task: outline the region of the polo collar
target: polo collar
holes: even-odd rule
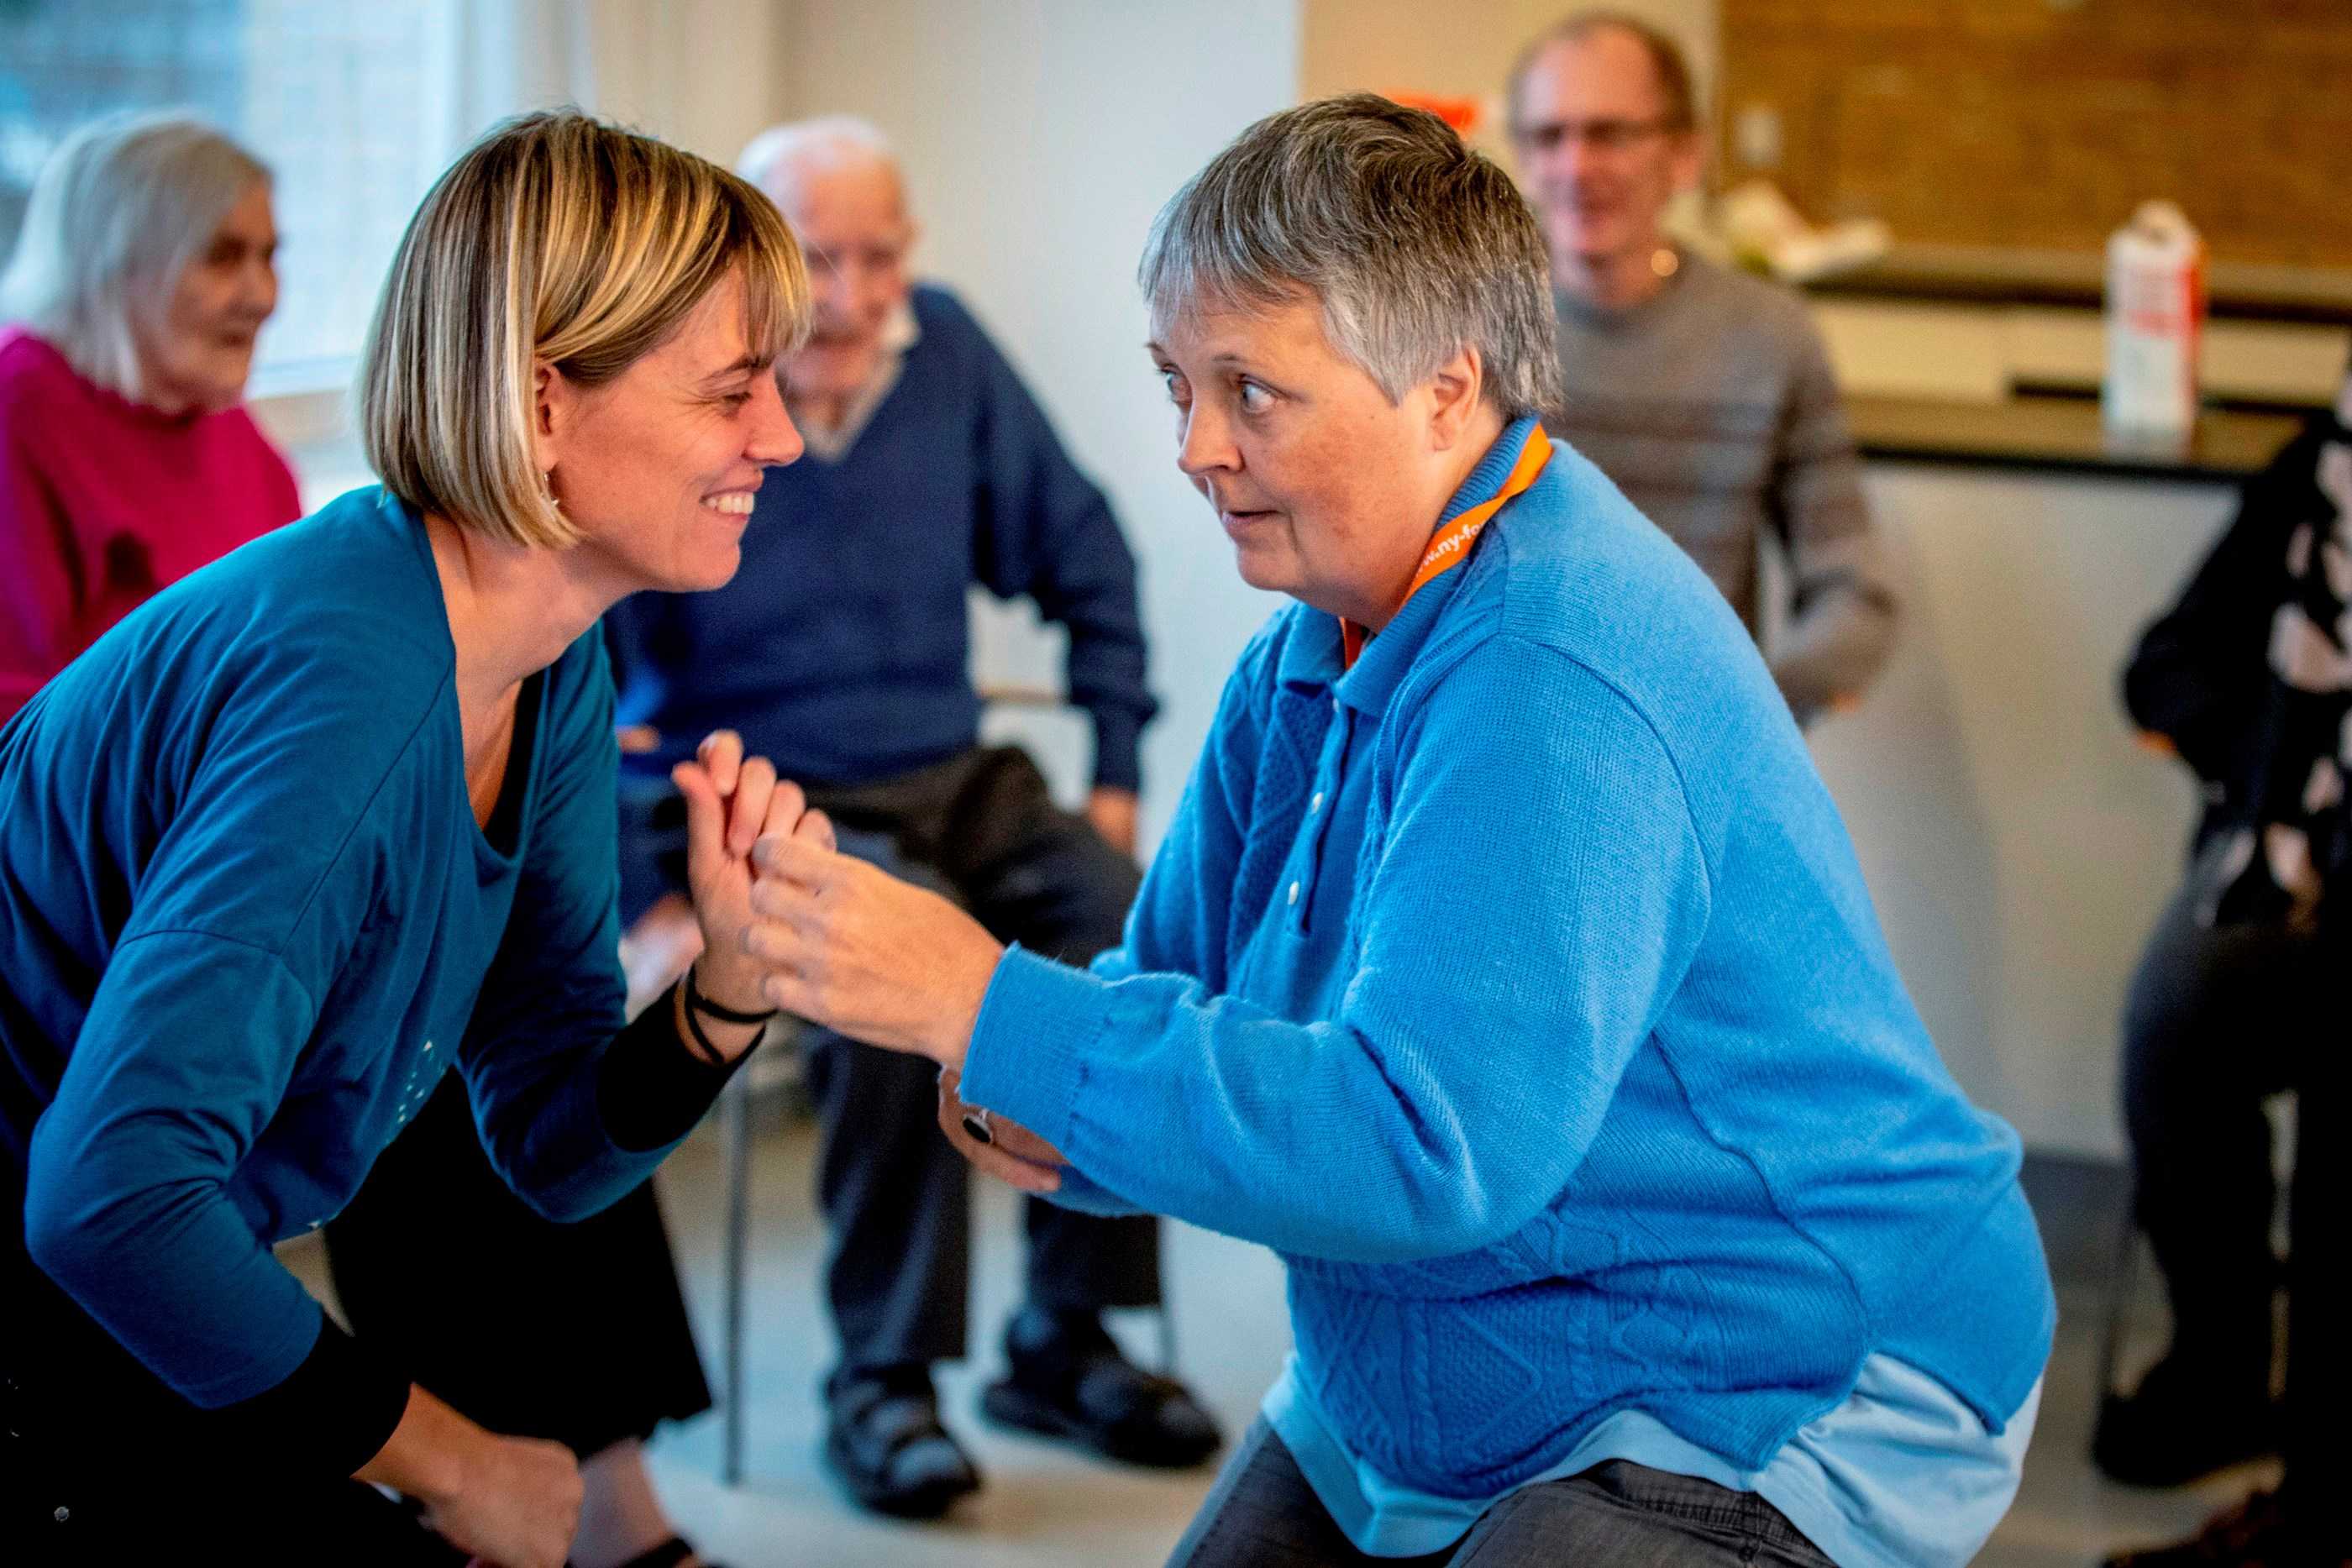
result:
[[[1455,570],[1412,596],[1382,630],[1368,641],[1352,668],[1344,666],[1339,618],[1315,610],[1302,615],[1286,643],[1276,672],[1277,680],[1298,690],[1329,689],[1336,700],[1370,717],[1381,716],[1423,648],[1434,623],[1458,588],[1463,570]],[[1534,416],[1523,416],[1507,426],[1460,486],[1432,529],[1433,535],[1463,513],[1494,497],[1504,487],[1538,423]]]

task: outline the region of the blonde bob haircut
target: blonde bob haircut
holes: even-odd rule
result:
[[[533,456],[536,366],[547,363],[577,386],[604,386],[668,338],[712,287],[736,269],[742,273],[747,347],[763,361],[796,349],[808,326],[810,288],[799,247],[775,207],[749,183],[701,158],[570,110],[520,116],[493,130],[457,160],[425,197],[395,255],[362,352],[356,392],[359,426],[370,465],[400,499],[495,539],[525,547],[568,548],[580,535],[558,506]]]

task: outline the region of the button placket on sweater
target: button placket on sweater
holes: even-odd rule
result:
[[[1295,935],[1305,935],[1321,872],[1323,852],[1334,805],[1340,792],[1344,766],[1357,717],[1336,695],[1332,700],[1333,719],[1325,735],[1312,791],[1298,829],[1298,841],[1292,857],[1286,894],[1287,928]]]

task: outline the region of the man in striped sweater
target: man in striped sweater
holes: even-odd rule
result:
[[[1760,546],[1769,528],[1788,559],[1789,602],[1764,650],[1775,678],[1801,723],[1856,701],[1885,661],[1895,633],[1896,599],[1861,491],[1857,461],[1823,346],[1801,302],[1785,289],[1716,265],[1670,243],[1661,226],[1670,199],[1697,183],[1703,154],[1688,68],[1673,39],[1633,17],[1591,11],[1568,19],[1528,47],[1510,82],[1510,134],[1551,256],[1566,402],[1545,423],[1596,465],[1698,562],[1759,637],[1768,626],[1759,585]]]

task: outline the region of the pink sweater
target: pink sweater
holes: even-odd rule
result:
[[[82,377],[52,345],[21,328],[0,328],[0,722],[9,718],[46,681],[152,592],[301,512],[293,474],[244,409],[171,417],[106,391]]]

